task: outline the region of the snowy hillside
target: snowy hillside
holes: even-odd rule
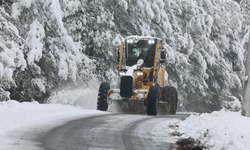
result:
[[[249,13],[248,0],[242,0],[240,4],[231,0],[157,0],[153,1],[147,0],[112,0],[100,1],[76,0],[72,1],[64,0],[47,0],[43,1],[27,0],[4,1],[0,9],[0,81],[0,100],[14,99],[20,101],[36,100],[42,104],[54,92],[65,88],[69,89],[82,88],[89,84],[93,80],[99,82],[108,81],[114,84],[117,79],[115,70],[117,65],[116,58],[120,43],[127,35],[147,35],[156,36],[164,39],[164,46],[167,51],[167,61],[166,84],[177,87],[182,108],[188,111],[209,112],[225,107],[234,110],[238,110],[241,99],[243,77],[244,73],[244,49],[248,39],[248,28],[249,17],[245,16]]]

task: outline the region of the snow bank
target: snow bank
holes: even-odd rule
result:
[[[90,110],[86,110],[79,107],[74,107],[69,105],[55,104],[39,104],[36,102],[32,102],[30,103],[26,102],[20,103],[16,101],[11,100],[6,102],[0,102],[0,121],[1,119],[0,128],[0,149],[20,149],[20,143],[24,142],[23,140],[27,141],[28,140],[30,145],[32,145],[32,142],[27,139],[31,138],[27,136],[26,132],[34,132],[32,133],[39,132],[46,133],[46,131],[54,127],[67,122],[68,121],[78,118],[85,117],[93,115],[107,114],[99,111]]]
[[[96,110],[97,106],[97,101],[98,91],[100,83],[99,82],[95,80],[91,80],[84,86],[77,88],[76,88],[69,86],[62,87],[62,89],[58,89],[54,91],[50,97],[48,98],[47,103],[54,104],[63,104],[72,105],[78,107],[78,106],[82,108],[92,110]]]
[[[210,150],[220,150],[224,149],[229,150],[244,150],[249,149],[250,145],[249,140],[250,142],[250,118],[244,117],[238,112],[233,112],[222,110],[220,111],[216,111],[210,114],[206,113],[199,115],[192,115],[184,121],[172,121],[169,125],[172,127],[167,129],[168,133],[178,132],[180,136],[175,136],[176,140],[188,138],[193,138],[196,143],[200,143],[199,145],[206,147]]]
[[[85,109],[90,109],[95,110],[96,108],[97,99],[98,93],[96,89],[91,89],[87,88],[85,89],[65,90],[59,91],[55,93],[49,98],[48,102],[51,103],[67,104],[75,106],[77,106],[81,107]]]

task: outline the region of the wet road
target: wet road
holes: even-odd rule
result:
[[[62,126],[57,127],[53,129],[43,137],[42,141],[42,149],[49,150],[114,150],[112,149],[121,150],[171,150],[176,149],[175,145],[169,142],[167,135],[163,137],[159,137],[159,133],[155,133],[154,129],[156,125],[169,120],[176,118],[178,119],[187,117],[189,115],[179,114],[172,116],[150,116],[144,115],[122,114],[109,114],[109,115],[89,117],[78,120],[73,121],[66,124]],[[167,140],[157,140],[160,138]]]

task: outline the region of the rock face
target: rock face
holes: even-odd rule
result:
[[[127,35],[146,35],[156,36],[164,39],[164,46],[167,50],[166,75],[166,84],[176,87],[179,93],[182,107],[187,111],[209,112],[224,107],[232,109],[240,109],[239,103],[242,99],[242,84],[244,72],[244,47],[248,41],[247,24],[248,19],[243,16],[250,11],[246,1],[242,1],[240,5],[234,1],[227,1],[219,0],[215,1],[205,0],[158,0],[154,1],[146,0],[107,0],[103,1],[89,0],[47,0],[43,1],[28,0],[4,2],[0,10],[1,23],[0,28],[0,62],[1,88],[0,95],[6,99],[10,98],[18,100],[29,100],[34,99],[42,103],[48,97],[53,90],[67,86],[81,86],[91,80],[110,81],[114,83],[116,79],[117,53],[120,43]]]

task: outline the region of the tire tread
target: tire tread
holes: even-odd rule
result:
[[[161,101],[166,102],[170,103],[169,104],[169,114],[174,115],[175,115],[177,110],[178,94],[176,88],[172,86],[165,86],[164,88],[163,86],[161,97]]]
[[[108,97],[108,92],[110,89],[110,85],[108,83],[104,82],[102,83],[101,84],[99,88],[99,90],[97,102],[97,110],[106,111],[107,111],[108,107],[107,99]]]
[[[150,115],[157,115],[158,111],[159,95],[160,89],[158,85],[152,85],[149,90],[148,96],[147,99],[148,99],[147,106],[147,114]]]

